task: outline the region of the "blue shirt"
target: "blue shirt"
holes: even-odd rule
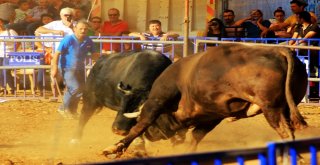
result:
[[[75,36],[75,34],[71,34],[73,35],[68,35],[63,38],[57,50],[62,53],[61,54],[59,60],[59,67],[62,68],[75,68],[84,69],[85,63],[85,59],[93,53],[95,49],[94,48],[94,44],[92,40],[88,37],[85,37],[81,44]]]

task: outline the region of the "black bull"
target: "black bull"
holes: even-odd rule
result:
[[[105,155],[113,153],[121,154],[130,144],[135,138],[143,134],[150,140],[156,140],[169,138],[182,129],[193,128],[192,132],[191,149],[195,150],[197,145],[210,130],[214,129],[225,117],[246,117],[246,114],[254,105],[261,110],[270,126],[283,138],[294,137],[294,130],[304,128],[307,124],[299,112],[296,105],[300,102],[306,93],[307,81],[307,76],[305,66],[298,58],[294,57],[288,49],[284,48],[272,48],[257,46],[249,46],[241,44],[229,44],[209,49],[205,52],[186,57],[169,66],[155,81],[149,95],[141,111],[141,114],[136,125],[132,127],[128,135],[115,145],[111,146],[104,150]]]
[[[82,108],[78,126],[75,137],[76,139],[80,139],[82,135],[84,127],[96,110],[105,106],[114,110],[118,111],[112,126],[113,132],[122,135],[127,134],[131,127],[136,123],[135,119],[124,118],[123,113],[134,112],[146,99],[154,81],[160,74],[163,71],[172,63],[170,59],[163,55],[154,51],[147,50],[139,52],[135,52],[119,53],[100,57],[90,72],[86,84],[83,96],[83,108]],[[123,92],[125,90],[131,89],[131,93]]]

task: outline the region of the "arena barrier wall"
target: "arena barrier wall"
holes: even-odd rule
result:
[[[269,143],[266,147],[258,148],[245,149],[222,151],[210,152],[187,154],[171,156],[167,156],[150,158],[133,159],[127,160],[122,160],[111,162],[94,163],[92,164],[111,165],[124,165],[122,164],[131,165],[189,165],[200,165],[207,164],[220,165],[232,163],[233,164],[237,163],[239,165],[251,164],[270,165],[294,165],[301,164],[316,165],[320,162],[320,158],[317,157],[317,152],[320,148],[320,138],[313,138],[311,139],[303,139],[294,141],[274,142]]]
[[[12,94],[6,91],[0,95],[0,97],[19,99],[32,99],[47,98],[50,96],[55,99],[57,98],[57,92],[50,81],[49,72],[50,66],[45,64],[37,65],[33,65],[28,65],[12,66],[8,65],[0,66],[0,70],[11,69],[14,77],[15,88],[20,87],[17,91]],[[191,44],[189,44],[189,49],[194,53],[205,50],[210,46],[208,44],[218,45],[224,43],[245,42],[249,44],[255,44],[276,47],[274,46],[287,47],[293,49],[301,60],[303,62],[308,66],[312,54],[316,54],[316,57],[319,57],[319,53],[320,47],[316,46],[290,46],[285,44],[291,38],[223,38],[219,42],[217,38],[203,37],[190,37],[189,40]],[[111,51],[107,51],[103,50],[103,44],[109,43],[111,48],[115,44],[120,44],[120,51],[141,50],[143,45],[151,44],[156,45],[165,45],[161,51],[172,60],[182,57],[183,37],[179,37],[177,40],[159,41],[159,38],[152,38],[151,40],[143,41],[139,40],[135,37],[131,37],[125,36],[121,37],[101,36],[91,36],[101,54],[105,54],[114,53]],[[53,55],[55,48],[55,43],[60,41],[62,37],[56,36],[43,36],[39,37],[31,36],[11,36],[10,38],[6,37],[0,38],[0,42],[12,42],[21,44],[21,49],[15,51],[24,52],[35,52],[42,53],[46,56],[49,54]],[[320,79],[318,75],[319,58],[317,58],[315,71],[311,72],[309,67],[307,67],[309,84],[304,102],[312,101],[310,90],[310,88],[317,88],[316,93],[312,93],[318,97],[319,97],[319,83]],[[319,46],[320,39],[308,39],[308,45],[315,41]],[[86,61],[88,71],[92,66],[92,61]],[[36,49],[36,42],[41,43],[42,47]],[[169,51],[164,47],[169,47],[171,47]],[[51,46],[48,51],[48,45]],[[4,81],[6,81],[6,77],[4,77]],[[32,81],[35,84],[32,86]]]

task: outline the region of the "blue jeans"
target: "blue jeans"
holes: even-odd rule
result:
[[[63,78],[67,89],[64,94],[63,103],[61,108],[66,111],[68,111],[71,113],[76,113],[77,111],[78,104],[82,96],[85,83],[85,72],[83,67],[83,69],[75,68],[62,68],[64,69],[60,69],[61,74]]]

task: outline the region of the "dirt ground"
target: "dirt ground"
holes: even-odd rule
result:
[[[66,120],[60,117],[55,111],[60,103],[36,100],[30,101],[16,101],[10,100],[0,104],[0,164],[24,164],[81,164],[97,162],[105,162],[115,160],[101,155],[103,149],[117,142],[121,137],[116,135],[111,132],[111,125],[116,113],[106,108],[90,120],[85,129],[84,136],[80,145],[76,146],[72,146],[69,142],[77,124],[77,120]],[[208,134],[198,147],[199,152],[224,150],[245,148],[264,147],[270,141],[280,141],[279,137],[276,133],[267,123],[262,114],[254,117],[233,122],[223,121],[218,127]],[[308,106],[304,105],[298,107],[308,123],[310,127],[295,133],[298,139],[314,137],[320,137],[320,106]],[[185,153],[185,146],[172,147],[168,141],[160,141],[148,144],[147,149],[150,156],[159,156]]]

